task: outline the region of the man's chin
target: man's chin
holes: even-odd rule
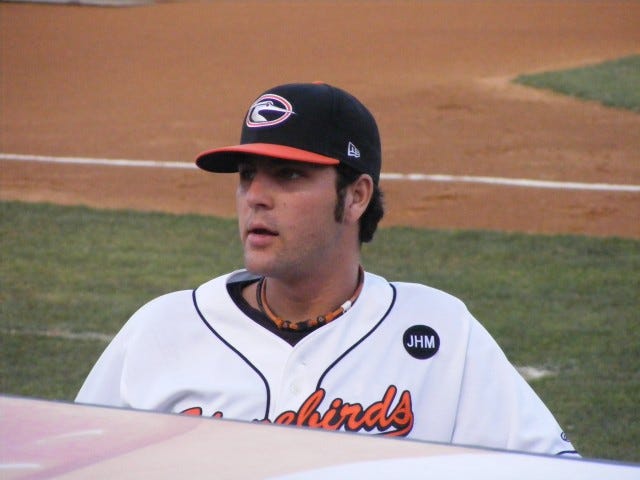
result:
[[[273,269],[267,262],[262,261],[252,258],[249,259],[245,257],[244,266],[247,271],[255,275],[260,276],[269,276]]]

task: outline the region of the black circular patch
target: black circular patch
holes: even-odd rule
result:
[[[420,359],[427,359],[433,357],[439,349],[440,345],[440,340],[438,335],[433,328],[424,325],[415,325],[406,330],[403,336],[403,345],[408,353],[415,358]]]

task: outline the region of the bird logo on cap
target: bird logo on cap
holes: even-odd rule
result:
[[[276,125],[283,122],[293,114],[295,113],[290,102],[281,96],[272,94],[265,94],[256,100],[249,109],[246,119],[246,125],[252,128],[256,128]]]

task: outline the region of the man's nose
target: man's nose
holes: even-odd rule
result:
[[[263,172],[257,171],[249,182],[248,180],[245,190],[245,199],[248,205],[252,208],[262,207],[267,208],[271,208],[273,204],[272,189],[272,183],[270,177]]]

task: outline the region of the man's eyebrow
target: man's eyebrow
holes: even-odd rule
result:
[[[238,167],[248,166],[252,166],[256,163],[255,159],[248,157],[241,157],[237,162]]]

